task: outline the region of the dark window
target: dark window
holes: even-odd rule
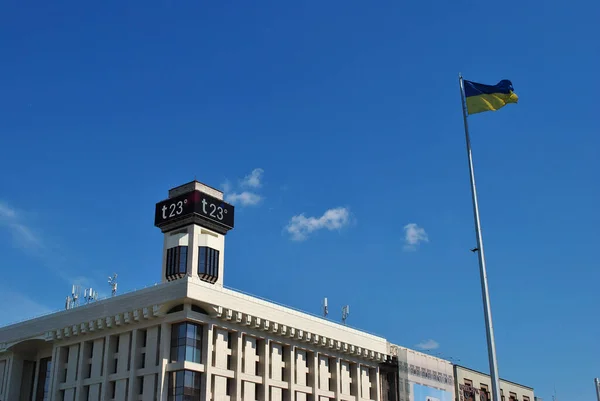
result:
[[[215,249],[207,247],[199,247],[198,272],[199,277],[203,280],[212,283],[216,282],[218,278],[219,268],[219,251]]]
[[[50,395],[48,392],[50,384],[51,368],[52,364],[50,356],[47,358],[42,358],[40,361],[40,366],[38,376],[38,381],[36,395],[36,401],[46,401],[50,399]]]
[[[167,401],[201,401],[201,374],[203,373],[185,370],[181,370],[168,373],[169,376]]]
[[[186,275],[187,269],[187,246],[178,246],[171,248],[167,249],[166,266],[165,279],[170,280],[180,278]]]
[[[171,338],[171,362],[188,361],[198,363],[202,363],[202,350],[203,328],[204,326],[188,322],[177,323],[172,325]]]
[[[490,394],[489,394],[487,386],[483,385],[481,385],[480,392],[480,401],[490,401]]]
[[[168,314],[182,311],[184,310],[184,306],[182,303],[171,308],[167,313]]]
[[[207,311],[201,307],[194,304],[191,305],[191,309],[194,313],[195,312],[203,314],[208,315]]]
[[[467,401],[475,401],[475,390],[473,386],[472,385],[472,381],[468,380],[469,379],[464,379],[465,384],[463,390],[464,400]]]

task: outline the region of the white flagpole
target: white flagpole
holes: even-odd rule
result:
[[[501,401],[495,344],[489,293],[481,228],[477,195],[474,172],[470,139],[467,117],[467,111],[464,86],[463,77],[459,73],[459,80],[461,95],[466,143],[469,167],[473,209],[477,242],[477,247],[475,250],[478,254],[480,273],[482,295],[486,328],[486,332],[490,372],[492,387],[492,401]]]

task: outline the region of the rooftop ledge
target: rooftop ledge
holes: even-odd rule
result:
[[[228,287],[219,287],[206,283],[195,277],[189,277],[170,282],[158,283],[146,286],[140,289],[135,289],[124,292],[114,296],[108,296],[87,304],[81,305],[69,310],[59,310],[31,317],[0,326],[0,336],[3,331],[15,328],[21,325],[29,324],[36,320],[44,320],[65,315],[88,308],[119,301],[131,297],[149,293],[158,289],[180,284],[184,281],[195,287],[201,287],[222,293],[231,297],[265,307],[269,307],[296,317],[310,320],[316,323],[323,324],[335,329],[341,330],[373,340],[386,341],[384,337],[350,326],[339,323],[315,314],[307,312],[238,290]]]

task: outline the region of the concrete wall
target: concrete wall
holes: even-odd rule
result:
[[[490,376],[483,373],[460,366],[454,366],[456,385],[456,395],[457,401],[466,401],[470,400],[480,401],[482,393],[482,389],[487,389],[487,393],[491,394],[491,381]],[[500,384],[502,401],[511,401],[511,396],[514,396],[514,400],[519,401],[534,401],[534,389],[529,387],[501,379]]]
[[[207,400],[232,401],[250,400],[271,401],[324,401],[335,400],[360,401],[379,400],[380,393],[378,360],[370,353],[344,351],[340,345],[344,341],[356,350],[386,350],[384,339],[295,311],[267,302],[206,284],[181,280],[141,292],[136,296],[116,297],[95,308],[88,306],[38,319],[40,326],[27,322],[6,328],[0,333],[4,351],[0,352],[0,401],[14,400],[5,389],[19,389],[23,369],[19,335],[26,334],[35,339],[43,335],[38,331],[50,329],[51,336],[43,336],[46,341],[35,340],[38,347],[48,347],[44,354],[36,353],[34,360],[37,364],[43,356],[52,356],[50,399],[70,401],[131,400],[142,401],[167,400],[169,372],[184,369],[202,372],[202,389]],[[203,363],[170,362],[170,325],[183,320],[198,322],[204,329]],[[228,318],[226,314],[219,317],[192,311],[191,303],[203,306],[214,314],[218,302],[246,312],[253,322],[262,322],[259,327]],[[127,311],[133,306],[142,306],[144,300],[151,305],[158,297],[173,298],[182,291],[190,295],[159,307],[161,314],[144,316]],[[167,313],[178,301],[187,303],[182,311]],[[283,321],[299,331],[283,331],[277,321]],[[266,319],[257,319],[254,314],[271,317],[271,323],[265,328]],[[310,335],[298,336],[304,326]],[[107,311],[117,314],[106,316]]]

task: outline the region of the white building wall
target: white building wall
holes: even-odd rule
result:
[[[194,370],[202,373],[202,389],[208,401],[351,401],[378,400],[378,367],[387,345],[384,339],[311,316],[225,289],[218,290],[184,279],[128,294],[20,324],[0,329],[0,401],[14,401],[10,394],[18,393],[24,361],[10,352],[32,340],[31,347],[47,346],[47,352],[34,358],[38,365],[41,357],[52,356],[50,400],[84,401],[167,400],[170,372],[183,369]],[[205,326],[202,363],[180,362],[170,363],[170,324],[189,319]],[[213,315],[207,315],[192,311],[188,303],[182,311],[166,314],[172,306],[182,302],[194,302]],[[217,306],[217,301],[223,301],[236,310]],[[267,315],[271,320],[260,318]]]
[[[460,366],[455,366],[454,368],[456,383],[456,387],[457,401],[467,401],[470,399],[478,401],[482,399],[481,397],[484,390],[491,395],[491,380],[490,376],[483,373]],[[534,401],[534,389],[501,379],[500,386],[502,401]]]

